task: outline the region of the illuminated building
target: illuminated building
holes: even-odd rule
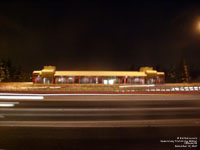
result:
[[[56,67],[54,66],[44,66],[44,69],[43,69],[39,71],[33,71],[33,83],[44,84],[159,84],[164,83],[165,79],[165,75],[164,72],[158,72],[151,67],[142,67],[141,66],[140,71],[56,71]]]

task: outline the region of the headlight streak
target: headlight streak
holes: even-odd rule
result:
[[[0,96],[0,99],[44,99],[44,97],[42,96]],[[24,95],[24,94],[23,93],[23,95]]]
[[[0,102],[0,107],[14,107],[15,104],[19,104],[19,102]],[[1,116],[0,115],[0,117],[1,117]]]
[[[118,87],[154,87],[156,85],[152,84],[149,84],[151,85],[123,85]]]

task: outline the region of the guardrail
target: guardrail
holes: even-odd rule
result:
[[[186,86],[182,85],[169,85],[171,86],[167,85],[169,86],[164,85],[160,86],[161,85],[153,85],[155,86],[143,87],[138,87],[132,86],[134,87],[126,86],[118,86],[120,87],[127,91],[127,90],[130,91],[131,89],[132,93],[134,91],[148,91],[146,92],[151,91],[152,93],[152,91],[156,92],[154,91],[158,92],[160,91],[165,92],[163,91],[172,92],[187,92],[191,91],[193,92],[195,91],[200,92],[200,85],[184,85]]]

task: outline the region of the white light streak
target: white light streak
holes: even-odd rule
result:
[[[19,104],[19,102],[0,102],[0,104]]]
[[[154,87],[156,85],[152,84],[149,84],[151,85],[123,85],[118,87]]]
[[[6,104],[0,104],[0,107],[14,107],[14,104],[8,104],[4,103]]]
[[[190,90],[193,91],[193,87],[189,87]]]
[[[62,87],[48,87],[52,89],[60,88]]]
[[[19,104],[19,102],[0,102],[0,107],[14,107],[15,104]]]
[[[81,95],[79,96],[85,95],[89,95],[93,96],[94,95],[94,96],[99,95],[99,96],[103,95],[102,96],[106,95],[110,96],[108,95],[151,95],[153,94],[91,94],[93,93],[89,94],[91,93],[86,94],[88,93],[83,94],[85,93],[80,94],[76,93],[78,94],[74,93],[70,94],[30,94],[24,93],[26,94],[16,93],[0,93],[0,95],[16,95],[15,97],[20,97],[18,95],[29,95],[25,97],[27,97],[34,96],[32,97],[37,96],[42,96],[44,98],[43,96],[69,96],[67,95],[71,96],[75,96],[79,95],[77,96]],[[11,96],[6,96],[9,97]],[[0,96],[1,97],[3,96]]]
[[[0,96],[0,99],[44,99],[44,97],[42,96]]]
[[[179,91],[179,88],[175,88],[175,91]]]

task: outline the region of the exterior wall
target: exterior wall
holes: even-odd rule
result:
[[[131,75],[130,72],[121,72],[117,74],[113,72],[110,72],[114,75],[120,75],[122,74],[123,76],[105,76],[105,71],[101,74],[104,76],[77,76],[78,75],[76,72],[76,76],[67,76],[63,73],[61,74],[58,70],[57,74],[54,67],[53,69],[52,66],[47,67],[41,71],[35,71],[34,70],[32,79],[34,84],[160,84],[165,83],[165,77],[163,72],[158,72],[152,68],[146,67],[142,68],[140,72],[132,74],[132,76],[124,76],[125,73]],[[143,74],[140,73],[142,70]],[[64,71],[62,72],[66,72],[68,71]],[[106,75],[110,75],[108,74],[110,73],[106,74]],[[88,73],[84,74],[87,75],[87,74]]]
[[[32,78],[33,83],[37,84],[41,84],[42,82],[42,77],[38,74],[34,74],[33,73]]]
[[[157,76],[157,84],[161,84],[165,83],[165,76],[163,75],[159,75],[161,76]]]
[[[33,74],[33,78],[32,76],[33,83],[38,84],[42,84],[40,83],[47,84],[54,84],[52,83],[59,84],[160,84],[165,83],[165,79],[164,76],[160,76],[148,78],[142,77],[90,77],[78,76],[74,77],[62,76],[55,76],[54,78],[46,77],[42,77],[39,75]]]
[[[42,84],[40,83],[47,84],[51,84],[55,83],[56,84],[160,84],[165,83],[165,78],[162,74],[162,76],[152,77],[148,78],[148,77],[111,77],[90,77],[78,76],[74,77],[62,76],[55,76],[54,78],[46,77],[41,77],[41,76],[37,74],[33,74],[32,81],[33,79],[33,83],[38,84]]]
[[[75,78],[77,77],[62,76],[55,76],[54,79],[54,83],[57,84],[73,84],[75,82]]]

